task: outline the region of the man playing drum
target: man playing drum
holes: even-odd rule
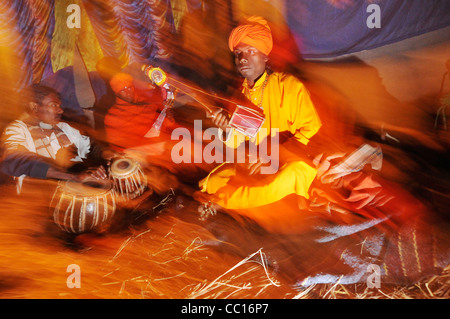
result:
[[[229,38],[229,48],[234,53],[237,69],[244,78],[242,85],[242,93],[255,105],[264,111],[265,120],[256,138],[249,140],[257,145],[273,136],[278,135],[280,143],[284,143],[290,140],[295,144],[305,146],[321,127],[321,122],[308,92],[303,83],[293,76],[283,73],[275,72],[271,73],[266,70],[266,64],[273,45],[272,34],[267,21],[259,17],[250,17],[245,24],[240,25],[233,30]],[[296,194],[303,197],[308,198],[308,190],[316,175],[316,170],[301,152],[289,152],[281,151],[279,155],[279,169],[271,174],[263,174],[264,160],[259,157],[251,158],[249,163],[224,163],[211,172],[206,178],[200,181],[201,193],[196,194],[201,201],[209,201],[227,209],[243,209],[267,205],[278,201],[291,194]],[[229,146],[235,148],[249,139],[235,130],[230,128],[230,120],[227,114],[220,111],[214,116],[213,123],[224,132],[225,143]]]
[[[3,145],[4,149],[3,160],[1,164],[1,171],[5,174],[16,178],[19,194],[21,189],[23,180],[27,176],[31,178],[81,181],[88,177],[99,179],[107,178],[106,170],[102,165],[91,168],[85,167],[79,164],[86,164],[91,160],[95,164],[111,160],[115,153],[110,150],[104,149],[91,141],[89,137],[82,134],[78,130],[67,123],[60,120],[63,113],[61,106],[61,100],[56,90],[46,86],[35,84],[28,89],[25,96],[25,103],[26,111],[21,118],[12,122],[6,127],[3,137]]]

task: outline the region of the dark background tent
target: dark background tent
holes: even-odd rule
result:
[[[4,99],[2,115],[6,121],[16,116],[20,109],[17,105],[20,90],[32,83],[76,83],[75,91],[67,89],[74,98],[68,98],[65,107],[75,115],[83,113],[83,108],[90,108],[105,92],[101,84],[95,83],[96,63],[103,57],[115,57],[124,65],[157,64],[195,81],[204,88],[219,91],[227,86],[235,75],[227,42],[229,31],[246,15],[263,15],[271,24],[275,39],[275,45],[271,59],[275,67],[284,67],[306,61],[312,62],[301,66],[304,73],[330,87],[343,96],[347,104],[359,113],[362,121],[377,126],[383,122],[420,130],[424,128],[422,120],[425,116],[434,117],[439,109],[438,97],[441,92],[450,90],[450,80],[442,81],[446,71],[445,63],[449,58],[450,2],[446,0],[380,0],[376,1],[352,0],[224,0],[220,1],[198,0],[163,0],[159,1],[137,0],[122,1],[116,0],[50,0],[20,1],[6,0],[0,3],[0,66],[3,82],[1,92]],[[58,72],[68,76],[60,82]],[[393,108],[399,111],[392,115]]]

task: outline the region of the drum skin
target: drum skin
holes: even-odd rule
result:
[[[116,198],[118,202],[130,200],[142,195],[147,187],[147,179],[139,163],[131,158],[124,157],[120,157],[113,160],[109,170],[109,174],[112,181],[112,185]]]
[[[104,180],[88,179],[82,183],[73,182],[73,181],[60,182],[53,196],[50,207],[53,211],[53,218],[55,223],[65,232],[77,234],[87,232],[91,232],[102,233],[108,229],[112,221],[116,207],[110,180]]]
[[[261,112],[251,108],[239,105],[238,104],[235,110],[231,117],[230,122],[230,126],[245,135],[251,138],[255,137],[265,120],[265,116]]]

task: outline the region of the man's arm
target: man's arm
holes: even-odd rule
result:
[[[322,124],[317,111],[311,99],[309,92],[302,82],[292,77],[285,83],[285,92],[295,92],[291,94],[286,94],[285,101],[290,108],[290,114],[289,118],[292,128],[291,132],[298,141],[305,145],[307,145],[312,137],[318,132],[322,125]]]
[[[27,134],[26,125],[20,121],[15,121],[6,128],[3,136],[2,137],[2,161],[0,164],[0,168],[3,173],[10,176],[20,176],[25,175],[36,178],[45,178],[50,165],[50,164],[29,149],[29,141],[30,137]]]
[[[48,179],[67,180],[77,180],[79,179],[76,175],[65,172],[58,170],[55,168],[50,166],[47,172],[46,177]]]
[[[47,171],[50,169],[50,164],[46,162],[35,154],[30,152],[23,152],[15,151],[17,152],[5,151],[7,152],[4,157],[2,163],[0,164],[1,170],[4,174],[17,177],[23,175],[25,175],[36,178],[45,179],[47,175]]]

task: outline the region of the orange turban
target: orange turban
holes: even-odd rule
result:
[[[124,73],[118,73],[112,77],[110,81],[110,85],[113,91],[116,93],[120,92],[124,87],[129,87],[134,85],[134,81],[132,76],[128,74]]]
[[[266,20],[261,17],[253,16],[248,18],[245,23],[240,25],[233,29],[230,35],[229,40],[229,47],[231,51],[241,42],[256,48],[264,54],[268,56],[271,51],[273,46],[273,42],[271,30]]]

